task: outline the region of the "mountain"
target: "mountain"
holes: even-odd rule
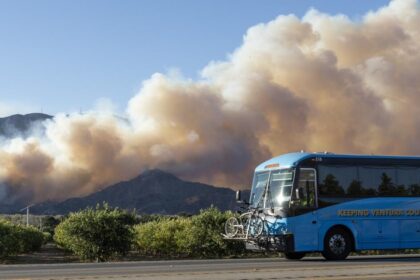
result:
[[[198,213],[200,209],[206,208],[213,205],[222,210],[234,210],[236,205],[234,191],[227,188],[221,188],[199,183],[184,181],[169,173],[156,169],[147,171],[132,180],[118,183],[85,197],[68,199],[60,203],[48,202],[39,204],[31,208],[31,213],[44,214],[65,214],[85,208],[89,206],[94,207],[99,203],[106,202],[111,206],[130,210],[135,209],[138,213],[157,214],[175,214],[183,212],[192,214]]]
[[[173,175],[160,170],[150,170],[129,181],[121,182],[85,197],[71,198],[61,202],[45,202],[31,207],[31,213],[38,214],[65,214],[85,208],[89,206],[95,207],[97,203],[107,202],[110,206],[128,209],[135,209],[139,213],[150,213],[175,214],[183,212],[190,213],[197,213],[200,209],[209,207],[213,205],[222,210],[234,209],[236,205],[234,191],[227,188],[219,188],[204,184],[184,181]],[[14,115],[0,119],[0,138],[27,137],[34,131],[41,134],[45,129],[43,121],[54,118],[49,115],[38,113],[23,115]],[[14,199],[10,197],[4,197],[8,187],[0,182],[0,213],[16,213],[29,203],[25,199]]]
[[[52,116],[40,113],[33,113],[29,114],[23,115],[18,114],[2,118],[0,118],[0,136],[7,138],[10,138],[18,136],[28,137],[33,128],[43,128],[42,123],[44,121],[52,118]]]

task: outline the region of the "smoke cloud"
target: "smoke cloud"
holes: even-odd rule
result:
[[[194,81],[157,73],[144,82],[140,92],[129,101],[124,119],[116,117],[112,109],[88,112],[83,114],[58,115],[45,123],[46,132],[44,137],[17,138],[3,142],[0,148],[0,179],[10,185],[12,195],[34,201],[63,199],[70,196],[83,195],[113,183],[132,178],[145,169],[160,168],[187,179],[235,187],[249,185],[254,166],[272,156],[296,150],[321,151],[326,150],[341,153],[420,154],[420,112],[420,9],[415,0],[394,0],[387,6],[367,14],[357,22],[343,15],[331,16],[312,9],[301,19],[293,15],[280,16],[273,21],[251,27],[244,37],[242,45],[232,53],[226,61],[211,62],[203,69],[201,79]]]

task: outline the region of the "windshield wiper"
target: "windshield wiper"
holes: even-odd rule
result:
[[[270,182],[271,180],[271,171],[270,173],[269,180],[267,185],[266,192],[266,198],[267,196],[266,202],[268,198],[269,201],[270,207],[271,212],[272,211],[274,211],[274,205],[271,194]],[[264,206],[266,206],[265,204]]]
[[[271,207],[270,208],[273,212],[274,206],[271,195],[270,187],[270,183],[272,172],[273,171],[269,171],[269,175],[267,179],[267,181],[264,187],[264,191],[263,191],[256,204],[255,204],[257,208],[260,204],[262,199],[264,199],[263,206],[261,207],[265,208],[266,206],[267,199],[268,199]]]

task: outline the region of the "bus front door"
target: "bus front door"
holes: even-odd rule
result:
[[[294,229],[295,243],[295,249],[298,251],[312,251],[318,249],[318,231],[319,225],[318,220],[318,216],[316,211],[317,207],[317,201],[316,170],[309,168],[301,168],[299,174],[299,178],[295,195],[295,200],[293,200]]]

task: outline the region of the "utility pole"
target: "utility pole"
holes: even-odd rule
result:
[[[20,212],[23,212],[21,211],[26,210],[26,226],[29,226],[29,217],[30,207],[34,206],[33,205],[32,203],[31,205],[29,205],[26,207],[21,209]]]

